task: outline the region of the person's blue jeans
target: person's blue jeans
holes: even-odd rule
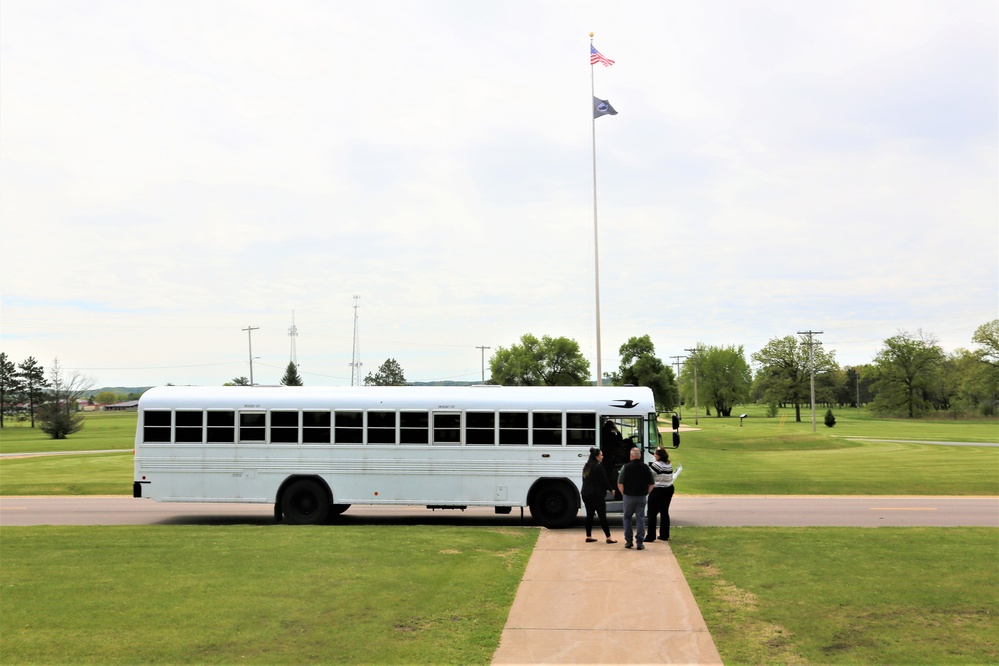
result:
[[[622,504],[623,514],[624,535],[626,544],[631,544],[634,536],[638,544],[643,544],[645,533],[645,517],[648,497],[645,495],[638,496],[624,495]],[[633,533],[632,526],[632,516],[636,515],[635,524],[635,529],[637,533]]]

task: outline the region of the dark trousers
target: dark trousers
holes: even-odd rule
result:
[[[604,495],[598,496],[583,496],[583,499],[586,512],[585,527],[587,537],[591,536],[594,514],[599,517],[600,523],[606,537],[609,538],[611,534],[606,514],[606,503]]]
[[[647,533],[646,540],[650,540],[655,537],[657,525],[657,516],[661,515],[661,527],[658,538],[664,540],[669,539],[670,527],[669,507],[675,491],[674,486],[654,488],[649,497],[647,521]]]

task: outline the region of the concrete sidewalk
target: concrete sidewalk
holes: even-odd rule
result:
[[[514,601],[492,664],[722,664],[721,659],[668,543],[657,541],[646,544],[645,550],[625,549],[620,529],[613,533],[619,543],[607,544],[597,528],[598,542],[586,543],[581,529],[545,530],[541,532]]]

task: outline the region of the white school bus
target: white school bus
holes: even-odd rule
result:
[[[133,496],[167,502],[245,502],[274,504],[276,518],[295,524],[321,523],[356,504],[423,505],[434,509],[492,505],[498,514],[527,506],[537,523],[554,528],[571,525],[580,507],[581,471],[591,447],[608,445],[600,434],[613,423],[619,432],[618,445],[639,446],[648,460],[661,443],[652,391],[645,387],[168,387],[151,388],[140,399],[135,448]]]

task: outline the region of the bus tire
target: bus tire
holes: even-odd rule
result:
[[[551,482],[542,485],[535,490],[530,505],[531,516],[536,522],[549,529],[558,529],[568,527],[573,521],[578,513],[577,492],[571,492],[567,484],[559,482]]]
[[[299,479],[289,484],[282,495],[281,504],[281,510],[286,522],[293,525],[308,525],[321,524],[326,521],[330,510],[330,499],[327,491],[319,481],[308,479]]]
[[[329,516],[333,517],[341,515],[350,508],[351,504],[331,504],[330,509]]]

